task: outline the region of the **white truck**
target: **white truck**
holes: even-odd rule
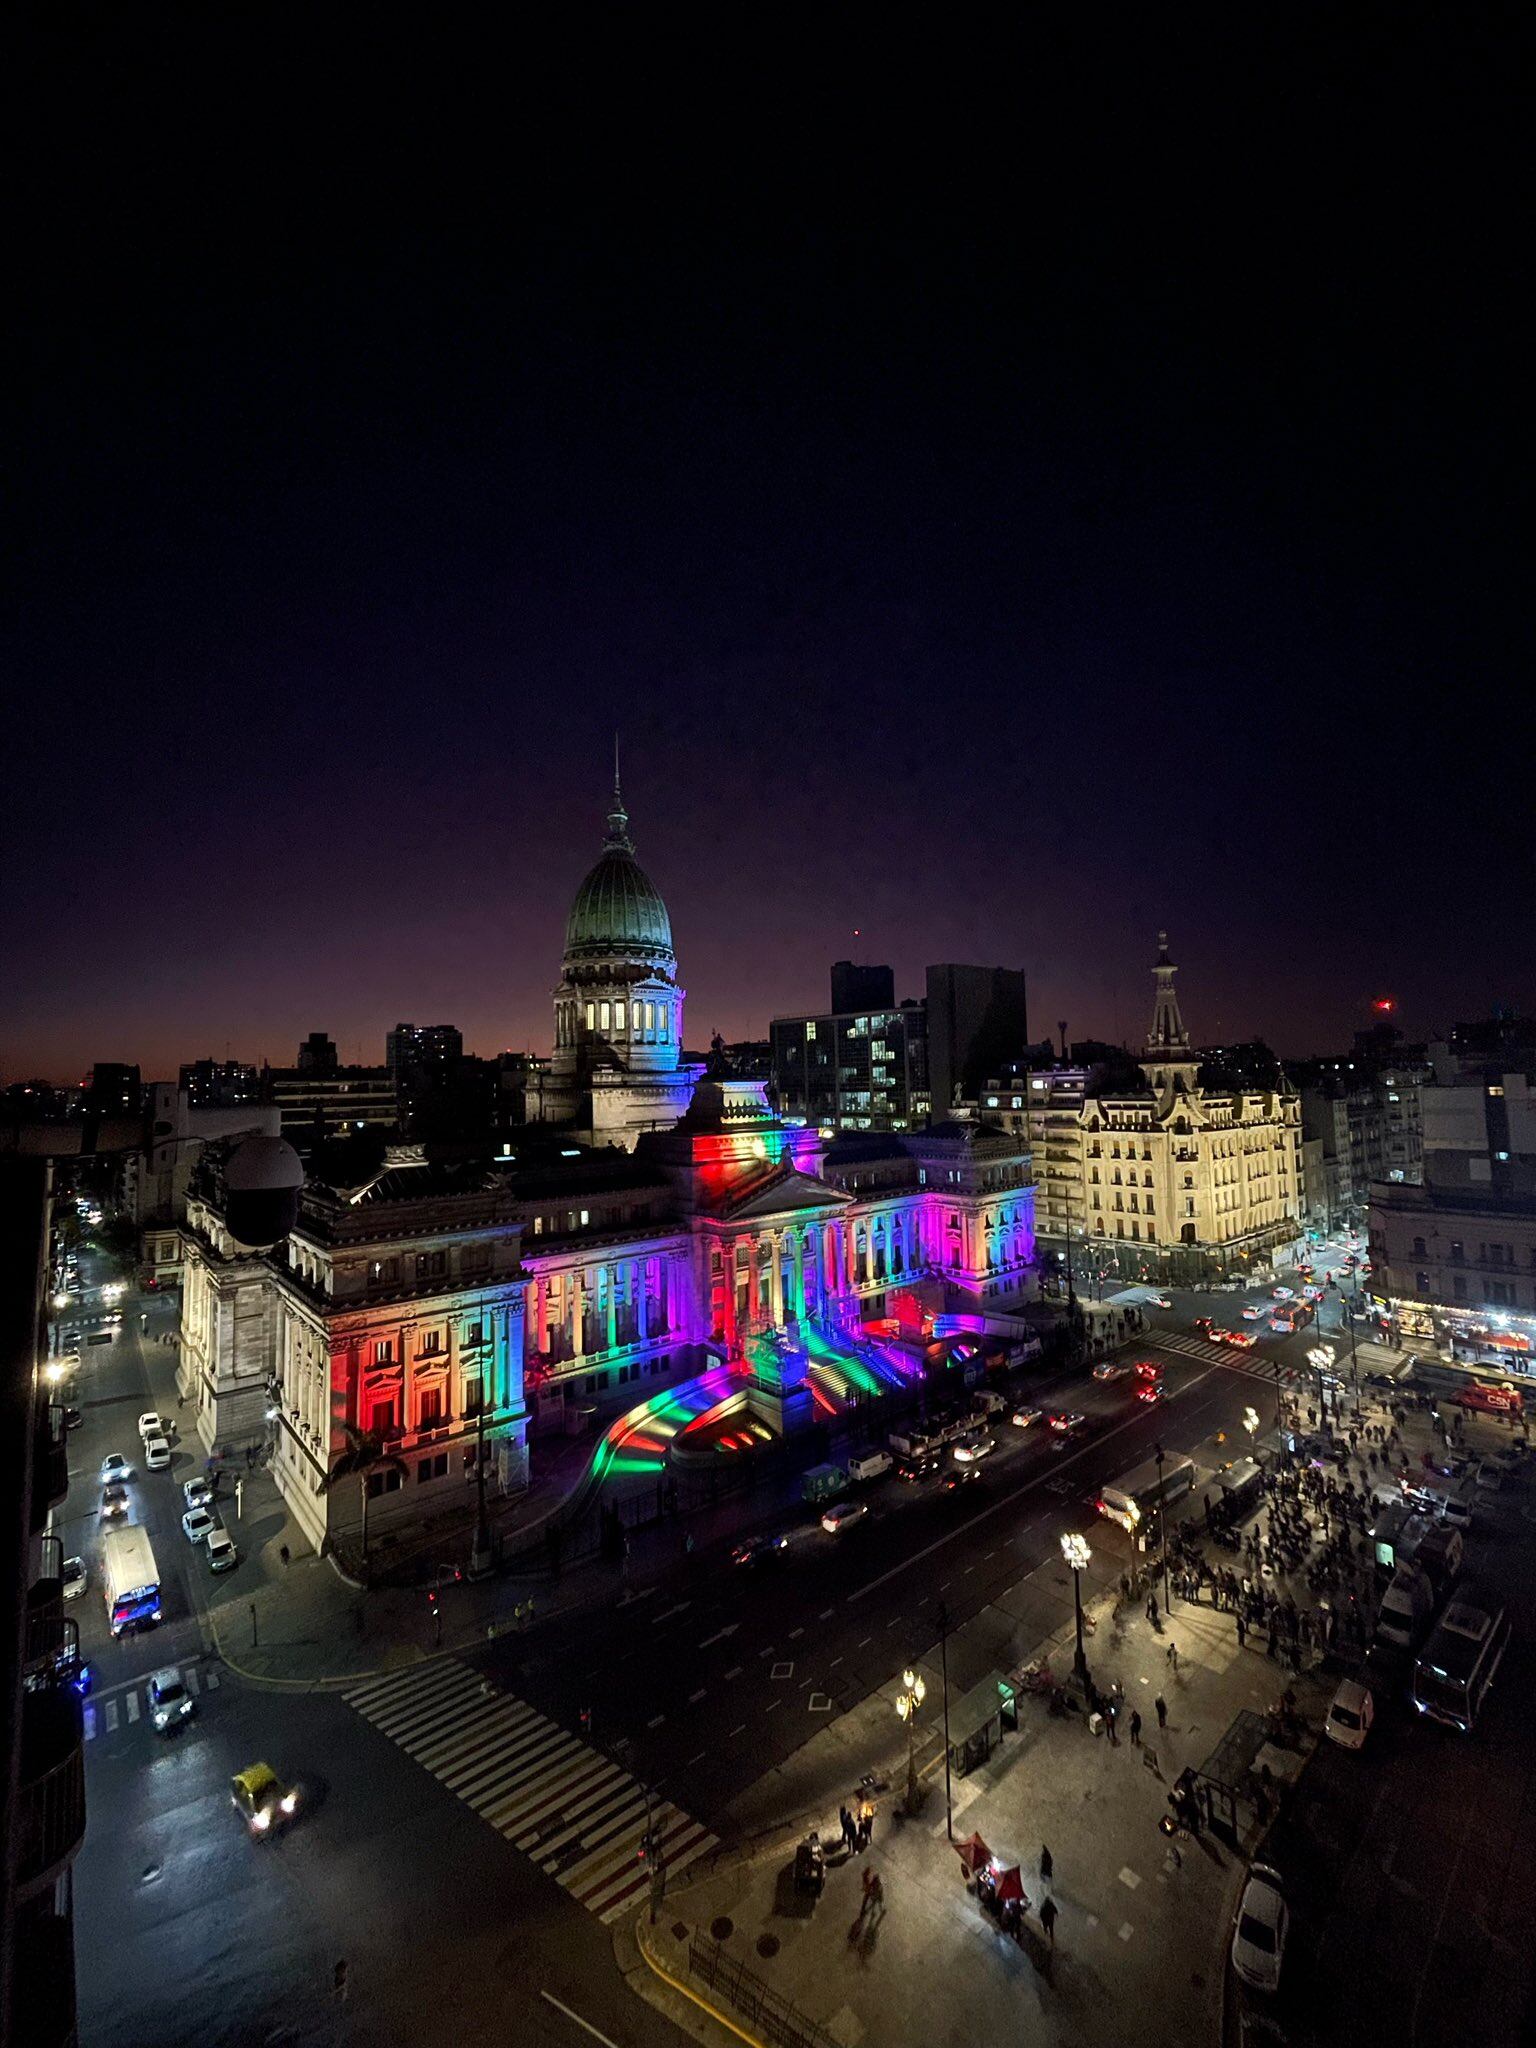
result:
[[[161,1618],[160,1577],[147,1530],[136,1524],[109,1529],[102,1540],[103,1582],[111,1632],[116,1637],[130,1630],[155,1625]]]

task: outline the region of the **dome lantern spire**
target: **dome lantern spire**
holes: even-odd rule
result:
[[[622,798],[619,763],[619,736],[616,730],[614,737],[614,777],[612,806],[608,815],[608,831],[605,838],[605,847],[631,853],[634,849],[628,832],[629,818]]]

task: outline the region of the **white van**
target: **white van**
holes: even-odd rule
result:
[[[852,1457],[847,1462],[847,1470],[850,1480],[856,1483],[875,1479],[893,1470],[893,1458],[885,1451],[876,1451]]]

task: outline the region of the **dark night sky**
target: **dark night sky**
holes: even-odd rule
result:
[[[936,45],[813,51],[789,14],[755,17],[770,46],[707,48],[658,20],[628,49],[606,16],[582,17],[583,49],[371,46],[264,42],[137,20],[113,44],[36,46],[36,136],[21,198],[37,229],[13,442],[14,527],[0,1075],[72,1077],[98,1056],[162,1072],[206,1052],[285,1061],[315,1027],[371,1060],[395,1018],[458,1022],[475,1050],[546,1043],[566,906],[599,844],[614,726],[640,855],[671,907],[693,1041],[764,1031],[769,1014],[824,1003],[831,958],[890,959],[907,994],[930,958],[1024,964],[1036,1033],[1141,1034],[1156,927],[1168,925],[1196,1038],[1264,1035],[1291,1053],[1342,1041],[1391,990],[1410,1034],[1535,994],[1530,759],[1510,707],[1529,700],[1529,354],[1523,93],[1531,50],[1515,13],[1285,15],[1146,46]]]

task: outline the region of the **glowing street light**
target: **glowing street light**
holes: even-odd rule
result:
[[[1084,1646],[1081,1592],[1081,1574],[1091,1560],[1091,1550],[1085,1538],[1081,1534],[1067,1533],[1060,1538],[1063,1557],[1073,1576],[1076,1629],[1076,1645],[1074,1661],[1074,1671],[1086,1697],[1089,1691],[1089,1677]]]
[[[906,1800],[908,1813],[916,1813],[918,1804],[918,1787],[915,1766],[915,1717],[926,1695],[926,1685],[921,1675],[908,1668],[902,1674],[903,1691],[897,1695],[895,1705],[899,1718],[906,1724],[909,1740],[909,1762]]]
[[[1250,1406],[1245,1408],[1242,1419],[1242,1424],[1250,1439],[1250,1444],[1255,1436],[1259,1427],[1260,1419],[1257,1410]]]

